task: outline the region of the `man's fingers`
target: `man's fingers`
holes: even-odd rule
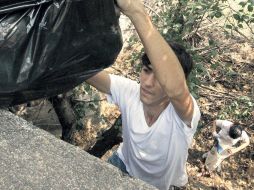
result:
[[[118,0],[114,0],[115,6],[119,8],[117,1]]]

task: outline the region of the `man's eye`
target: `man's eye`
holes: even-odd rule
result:
[[[149,72],[149,69],[145,68],[143,68],[143,71],[147,73]]]

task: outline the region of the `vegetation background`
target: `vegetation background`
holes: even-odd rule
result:
[[[254,58],[254,0],[249,0],[146,0],[145,5],[155,24],[165,38],[175,41],[185,46],[191,54],[195,63],[195,67],[189,78],[188,84],[192,94],[197,99],[202,113],[202,117],[192,147],[189,152],[189,156],[187,168],[190,179],[187,189],[252,189],[254,185],[254,148],[253,144],[254,134]],[[73,90],[61,96],[67,99],[71,107],[75,120],[71,122],[72,127],[67,141],[78,146],[94,155],[106,160],[117,147],[121,139],[121,123],[119,110],[114,106],[107,103],[105,95],[100,93],[90,86],[84,83]],[[212,177],[200,175],[203,165],[201,155],[210,149],[213,143],[211,132],[211,122],[215,119],[226,119],[239,122],[251,138],[251,144],[244,150],[231,157],[223,162],[221,172],[215,172]],[[134,28],[125,17],[121,16],[120,22],[123,34],[124,46],[114,65],[107,69],[109,72],[125,76],[134,80],[138,81],[138,74],[140,70],[139,58],[143,48],[135,32]],[[19,106],[15,112],[36,125],[51,132],[61,138],[61,126],[52,106],[48,100],[44,99],[29,103],[29,106],[25,105]]]

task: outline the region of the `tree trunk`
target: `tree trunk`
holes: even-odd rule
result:
[[[121,114],[116,120],[112,127],[110,128],[102,134],[102,138],[100,138],[92,148],[86,151],[90,154],[100,158],[109,150],[115,145],[119,144],[122,142],[121,131],[121,124],[122,126],[121,118]]]
[[[72,144],[73,142],[72,136],[75,130],[76,118],[74,111],[72,108],[69,97],[66,96],[66,94],[61,94],[63,95],[59,95],[49,98],[49,100],[54,108],[57,115],[60,123],[62,127],[62,140],[63,140]]]

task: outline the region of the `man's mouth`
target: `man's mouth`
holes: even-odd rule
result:
[[[141,88],[142,93],[149,95],[151,95],[153,94],[149,91],[143,88]]]

